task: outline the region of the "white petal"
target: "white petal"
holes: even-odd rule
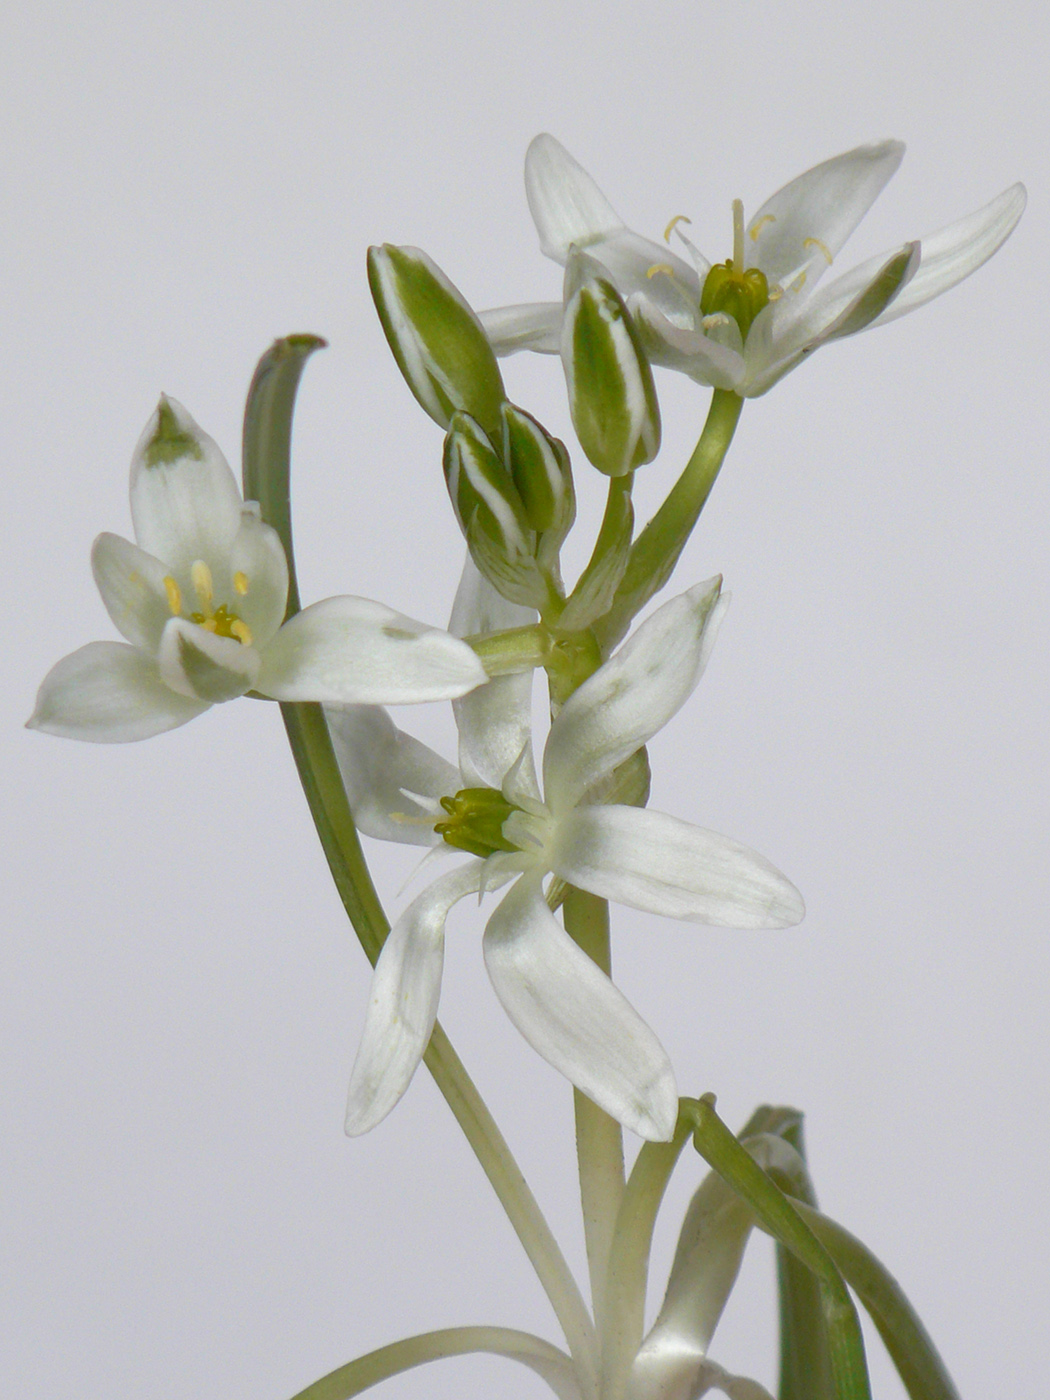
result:
[[[42,682],[28,726],[51,734],[94,742],[127,742],[147,738],[185,723],[209,708],[207,704],[178,695],[162,682],[155,661],[135,647],[115,642],[93,642],[57,662]]]
[[[534,797],[539,795],[531,749],[532,719],[531,707],[533,675],[531,670],[522,674],[495,678],[452,703],[459,734],[459,761],[465,785],[500,788],[507,773],[526,749],[520,776],[524,786]],[[448,630],[455,636],[461,637],[529,625],[537,619],[535,610],[508,601],[480,574],[468,553],[454,603]]]
[[[622,221],[592,179],[554,137],[544,132],[533,139],[526,154],[525,171],[526,193],[531,213],[539,235],[541,250],[547,256],[563,264],[573,243],[585,247],[596,239],[623,227]]]
[[[561,302],[523,304],[489,309],[479,313],[479,320],[496,355],[508,355],[521,350],[530,350],[542,353],[558,354],[560,344],[560,331],[563,309]]]
[[[655,1036],[614,985],[558,924],[543,898],[540,876],[532,874],[523,876],[505,896],[489,920],[484,937],[485,961],[493,986],[510,1019],[537,1052],[603,1109],[630,1129],[651,1140],[670,1140],[677,1118],[677,1091],[670,1062]]]
[[[771,284],[782,282],[790,274],[806,271],[806,287],[812,287],[827,268],[829,255],[833,259],[898,167],[905,151],[902,142],[887,141],[859,147],[812,167],[773,195],[750,221],[746,238],[746,253],[749,264],[762,269]]]
[[[720,577],[696,586],[656,610],[634,633],[567,701],[552,724],[544,755],[544,787],[547,804],[557,815],[570,809],[586,790],[647,742],[677,711],[692,692],[703,672],[728,600],[720,598]]]
[[[1025,207],[1027,195],[1023,185],[1016,183],[983,208],[921,240],[921,260],[918,270],[910,282],[874,324],[882,324],[912,310],[944,292],[971,274],[994,254],[1014,229]]]
[[[357,827],[371,837],[408,844],[437,845],[442,839],[434,833],[435,812],[412,799],[412,794],[431,799],[435,806],[442,796],[452,796],[465,785],[458,770],[422,743],[397,728],[386,711],[377,706],[327,706],[325,712],[342,778]]]
[[[172,614],[164,582],[169,569],[151,555],[117,535],[103,532],[94,542],[91,558],[93,575],[103,601],[116,627],[129,642],[151,654],[156,653],[164,627]]]
[[[622,229],[587,246],[586,253],[604,266],[617,289],[625,299],[639,293],[670,318],[695,315],[699,308],[701,287],[696,269],[673,253],[668,246],[646,238],[627,229]]]
[[[628,309],[635,318],[644,348],[653,363],[682,372],[701,383],[724,389],[735,389],[744,378],[745,358],[736,348],[722,344],[698,327],[681,326],[666,317],[644,297],[636,296],[628,300]]]
[[[161,678],[173,690],[188,698],[209,703],[219,703],[239,697],[255,685],[259,673],[260,657],[254,647],[244,645],[234,638],[219,636],[182,617],[169,618],[161,638],[157,659]]]
[[[582,806],[559,820],[555,843],[550,855],[552,869],[566,881],[603,897],[653,913],[716,926],[753,929],[787,927],[798,923],[804,915],[804,904],[796,888],[761,855],[736,841],[659,812],[629,806]]]
[[[231,544],[226,575],[215,579],[217,602],[222,601],[246,623],[251,632],[254,646],[262,648],[272,639],[284,620],[288,590],[288,569],[284,549],[276,530],[261,521],[254,501],[245,506],[241,513],[239,529]]]
[[[408,907],[390,931],[376,964],[363,1034],[351,1076],[345,1126],[348,1136],[361,1135],[380,1122],[403,1095],[424,1053],[432,1031],[438,1007],[443,962],[444,924],[454,902],[477,890],[485,862],[474,860],[434,882]]]
[[[227,554],[240,523],[242,501],[235,478],[217,444],[199,428],[187,411],[173,399],[165,399],[153,414],[136,447],[131,469],[131,507],[137,543],[174,571],[187,572],[195,560],[202,559],[215,570]],[[168,441],[168,449],[159,456],[155,442],[162,417],[179,436]]]
[[[448,699],[462,695],[487,679],[484,669],[471,647],[444,632],[408,618],[379,603],[345,595],[327,599],[307,607],[284,624],[264,652],[257,688],[278,700],[396,704]]]

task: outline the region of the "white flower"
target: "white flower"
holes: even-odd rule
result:
[[[442,972],[444,923],[453,903],[467,895],[516,881],[487,921],[483,944],[486,966],[497,995],[514,1024],[538,1053],[619,1121],[650,1140],[671,1137],[677,1112],[677,1089],[665,1050],[623,996],[556,921],[544,896],[543,879],[550,873],[580,889],[647,911],[702,923],[743,928],[783,927],[800,921],[804,908],[797,890],[761,856],[736,842],[658,812],[627,805],[600,805],[600,785],[675,714],[700,680],[725,604],[717,578],[665,604],[568,700],[552,723],[543,755],[543,797],[534,772],[530,744],[529,676],[499,678],[455,703],[461,745],[458,769],[396,729],[383,711],[373,707],[328,710],[333,737],[355,819],[365,833],[398,841],[454,845],[477,854],[468,864],[436,879],[400,916],[380,954],[349,1094],[347,1132],[360,1134],[377,1124],[406,1090],[434,1028]],[[530,614],[502,601],[468,563],[452,624],[457,632],[518,624]]]
[[[487,679],[474,652],[464,642],[366,599],[339,596],[316,603],[284,622],[288,588],[288,565],[277,533],[261,521],[256,503],[242,501],[234,476],[216,444],[177,402],[163,397],[137,445],[131,468],[131,507],[137,545],[111,534],[100,534],[92,549],[92,570],[105,606],[126,642],[93,642],[61,660],[44,679],[29,726],[63,736],[99,742],[139,740],[183,724],[217,703],[254,691],[278,700],[404,703],[458,697]]]
[[[808,170],[773,195],[745,225],[740,201],[734,202],[734,246],[731,264],[712,266],[671,221],[664,238],[674,230],[692,257],[687,263],[663,246],[629,230],[585,171],[552,136],[543,133],[532,141],[526,157],[526,192],[543,253],[564,265],[574,244],[605,267],[634,317],[652,361],[684,372],[700,382],[750,397],[760,395],[820,345],[905,314],[955,285],[986,261],[1012,232],[1027,202],[1023,185],[1014,184],[985,207],[925,238],[873,258],[818,289],[818,282],[902,160],[904,144],[890,141],[856,148]],[[481,320],[497,354],[526,348],[557,354],[562,305],[542,303],[482,312]]]

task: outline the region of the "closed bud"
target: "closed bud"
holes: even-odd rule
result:
[[[452,505],[476,566],[506,599],[539,608],[547,601],[547,590],[535,557],[536,533],[530,526],[522,500],[511,477],[479,423],[464,413],[455,413],[444,444],[443,465]]]
[[[388,244],[368,249],[368,279],[374,301],[388,341],[401,372],[420,405],[445,430],[456,411],[467,412],[492,434],[500,431],[500,408],[505,396],[501,375],[493,352],[474,311],[437,265],[419,249]]]
[[[564,445],[552,436],[531,416],[508,402],[502,406],[504,460],[519,494],[530,526],[542,538],[542,545],[556,550],[570,529],[575,518],[575,495],[569,457]]]
[[[622,476],[655,457],[660,445],[660,418],[652,372],[622,299],[598,262],[574,247],[570,254],[565,277],[565,312],[562,329],[561,351],[574,427],[589,461],[607,476]]]

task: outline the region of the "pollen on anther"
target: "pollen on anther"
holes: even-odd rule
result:
[[[248,626],[241,619],[235,619],[230,624],[230,633],[234,637],[244,646],[250,646],[252,643],[252,634]]]
[[[234,588],[238,595],[242,597],[248,593],[249,586],[247,577],[243,571],[236,571],[233,576],[233,582]]]
[[[648,279],[660,274],[666,275],[674,277],[674,268],[667,264],[655,264],[648,268],[646,275]]]
[[[817,248],[822,252],[826,259],[829,266],[833,264],[833,256],[830,250],[822,240],[814,237],[808,237],[803,240],[803,248]]]
[[[670,243],[671,234],[679,223],[683,222],[687,224],[691,224],[691,220],[686,216],[681,214],[673,217],[666,226],[663,236],[666,242]]]
[[[172,615],[177,617],[181,615],[181,592],[177,582],[171,575],[163,577],[163,584],[166,593],[169,609]]]
[[[762,229],[768,224],[776,221],[776,216],[772,214],[766,214],[762,218],[758,219],[749,231],[749,236],[754,243],[757,240]]]
[[[196,560],[191,567],[191,580],[198,598],[203,607],[208,608],[214,596],[214,587],[212,574],[208,565],[203,560]]]

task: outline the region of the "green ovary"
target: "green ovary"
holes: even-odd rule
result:
[[[450,845],[484,858],[499,851],[510,852],[519,849],[503,835],[503,824],[511,814],[519,809],[509,802],[495,789],[480,787],[461,790],[454,797],[441,797],[441,805],[449,817],[434,824],[434,830]]]

